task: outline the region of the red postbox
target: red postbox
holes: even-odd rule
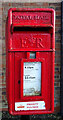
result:
[[[6,75],[7,93],[7,97],[8,103],[9,113],[13,115],[22,115],[41,114],[52,113],[54,110],[54,65],[55,45],[55,29],[54,10],[52,9],[44,9],[40,8],[32,9],[21,9],[11,8],[8,12],[8,18],[6,24]]]

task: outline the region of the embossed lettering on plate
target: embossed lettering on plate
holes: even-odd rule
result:
[[[40,33],[36,32],[38,33],[32,33],[24,32],[24,36],[22,32],[21,32],[20,34],[18,33],[15,34],[17,35],[13,34],[13,41],[12,39],[13,44],[12,42],[13,47],[18,48],[41,48],[45,49],[46,48],[50,48],[51,47],[50,44],[50,34],[48,34],[42,33],[44,34]],[[14,40],[15,42],[17,44],[14,44]]]

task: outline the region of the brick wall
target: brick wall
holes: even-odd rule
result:
[[[2,69],[3,67],[2,76],[2,84],[3,82],[2,87],[2,109],[3,111],[7,111],[8,109],[7,101],[6,96],[6,82],[5,78],[6,66],[6,55],[5,40],[5,26],[8,10],[10,8],[15,8],[13,7],[20,8],[51,8],[55,9],[56,14],[55,19],[56,23],[55,24],[55,46],[56,50],[55,55],[55,76],[54,91],[55,89],[54,94],[54,108],[55,106],[54,111],[54,113],[60,113],[60,71],[61,67],[60,65],[61,53],[60,55],[61,49],[61,3],[46,3],[48,2],[43,3],[39,2],[41,3],[37,2],[39,3],[15,3],[6,2],[2,3]]]

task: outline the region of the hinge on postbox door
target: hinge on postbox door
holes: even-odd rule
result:
[[[11,35],[13,33],[12,24],[11,25],[10,29]]]

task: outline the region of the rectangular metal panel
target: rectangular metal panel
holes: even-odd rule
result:
[[[52,19],[51,14],[52,16],[51,12],[48,11],[47,13],[46,11],[42,12],[43,11],[39,12],[35,11],[36,12],[33,11],[29,12],[31,11],[24,12],[26,11],[19,12],[15,11],[17,12],[14,11],[12,14],[12,19],[13,25],[18,26],[20,25],[21,27],[21,25],[24,26],[36,25],[39,26],[37,25],[41,26],[43,24],[52,24],[52,20],[50,19]],[[25,25],[24,23],[25,21]]]

